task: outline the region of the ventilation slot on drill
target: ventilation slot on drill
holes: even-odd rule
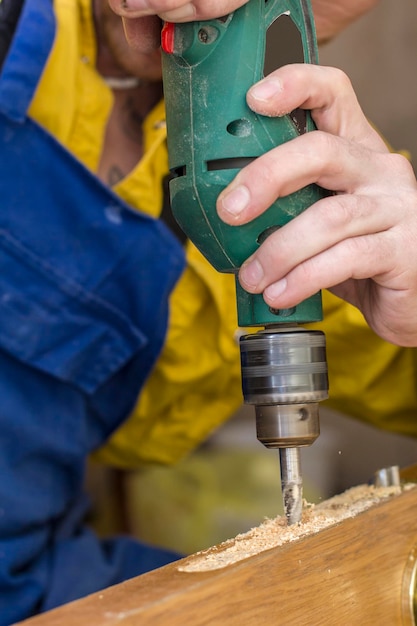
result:
[[[269,28],[266,35],[266,48],[264,68],[264,75],[266,76],[281,67],[288,64],[305,62],[302,38],[299,30],[289,15],[283,14],[274,21]],[[297,109],[289,114],[299,134],[304,134],[307,130],[307,112],[301,109]]]
[[[207,161],[207,171],[229,170],[232,169],[241,169],[243,168],[255,160],[256,157],[235,157],[233,158],[219,159]]]
[[[174,168],[171,169],[171,173],[174,178],[176,178],[186,176],[186,165]]]

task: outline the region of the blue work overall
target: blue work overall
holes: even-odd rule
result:
[[[131,209],[85,168],[51,136],[26,115],[52,45],[55,29],[52,0],[26,0],[0,79],[0,625],[5,626],[159,566],[174,558],[169,552],[154,550],[127,538],[100,541],[84,524],[85,502],[83,487],[86,458],[127,418],[163,345],[168,317],[168,296],[184,268],[183,247],[162,223]]]

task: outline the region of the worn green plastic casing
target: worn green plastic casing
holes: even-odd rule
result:
[[[315,63],[317,58],[314,29],[309,2],[301,0],[250,0],[246,5],[225,17],[208,21],[166,25],[170,30],[163,38],[163,72],[164,92],[167,114],[169,166],[175,177],[170,184],[171,203],[174,216],[188,237],[218,271],[235,273],[272,230],[283,225],[322,197],[322,190],[315,185],[310,185],[289,196],[278,199],[265,213],[246,225],[231,227],[219,219],[216,210],[216,198],[243,166],[264,153],[304,132],[314,129],[310,116],[302,112],[278,118],[260,116],[251,111],[245,102],[248,89],[270,71],[290,61]],[[322,319],[321,294],[316,294],[292,309],[273,311],[267,306],[261,294],[252,295],[243,290],[236,280],[239,325],[244,326],[316,321]],[[266,48],[278,49],[277,58],[266,64]]]

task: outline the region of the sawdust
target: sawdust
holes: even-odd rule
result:
[[[286,518],[282,516],[272,519],[266,519],[260,526],[223,543],[216,547],[200,552],[186,560],[177,570],[184,572],[201,572],[223,568],[266,550],[286,544],[316,533],[346,519],[351,518],[377,504],[414,487],[414,483],[398,487],[376,487],[372,485],[360,485],[317,505],[304,503],[302,521],[298,525],[287,526]]]

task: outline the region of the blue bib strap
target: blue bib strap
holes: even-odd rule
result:
[[[0,346],[31,365],[92,393],[128,361],[140,349],[152,350],[154,356],[144,365],[149,371],[160,349],[166,329],[168,295],[183,269],[184,259],[182,247],[161,222],[133,210],[102,184],[51,136],[29,118],[22,124],[12,123],[0,115],[0,144],[1,148],[0,195],[2,208],[0,217]]]
[[[162,223],[132,209],[111,192],[31,119],[17,123],[0,114],[0,510],[0,626],[6,626],[41,611],[120,581],[175,558],[172,554],[151,551],[130,540],[103,543],[84,527],[78,508],[83,486],[86,457],[101,445],[130,413],[162,347],[167,327],[169,295],[184,267],[183,247]]]
[[[55,26],[51,0],[26,0],[17,29],[0,77],[0,528],[0,626],[10,624],[161,565],[176,557],[168,552],[151,550],[130,539],[116,539],[103,543],[84,526],[83,486],[86,457],[109,437],[129,415],[163,345],[167,327],[169,295],[185,266],[183,248],[163,223],[131,209],[26,114],[51,48]]]
[[[15,34],[2,70],[0,82],[0,112],[16,121],[23,121],[26,115],[52,46],[55,33],[55,19],[51,0],[25,0]]]

